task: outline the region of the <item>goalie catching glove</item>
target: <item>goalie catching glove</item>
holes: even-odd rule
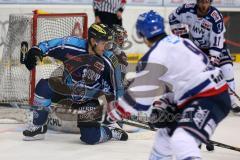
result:
[[[38,57],[42,62],[43,55],[42,57],[43,54],[42,52],[39,48],[35,47],[32,47],[26,54],[25,56],[24,63],[28,70],[32,70],[37,64]]]

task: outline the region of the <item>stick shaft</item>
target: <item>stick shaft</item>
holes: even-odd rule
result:
[[[150,127],[146,124],[143,124],[138,122],[134,122],[127,120],[123,120],[122,123],[133,126],[148,130],[155,131],[158,129]],[[215,146],[223,148],[232,150],[240,152],[240,148],[232,146],[222,143],[216,141],[210,140],[210,143],[214,145]]]

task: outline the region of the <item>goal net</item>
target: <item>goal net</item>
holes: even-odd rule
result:
[[[35,86],[38,80],[42,78],[48,78],[52,72],[54,70],[59,67],[60,63],[46,57],[32,72],[28,71],[23,63],[24,55],[28,50],[32,46],[42,41],[49,40],[54,38],[58,38],[72,35],[87,38],[87,15],[84,13],[65,13],[63,14],[11,14],[9,18],[9,23],[6,41],[0,61],[0,103],[11,103],[16,102],[22,104],[27,104],[32,101]]]

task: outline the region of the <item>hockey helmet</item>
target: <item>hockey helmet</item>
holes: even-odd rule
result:
[[[140,14],[138,18],[136,23],[136,27],[137,35],[141,37],[146,37],[148,39],[161,34],[164,33],[165,33],[164,21],[163,17],[162,17],[156,12],[152,10],[148,11],[150,12],[146,12],[142,14]]]
[[[112,26],[113,36],[114,42],[121,47],[122,47],[124,43],[128,36],[127,37],[127,32],[122,26],[115,24]]]
[[[214,1],[212,0],[207,0],[211,3]],[[195,0],[198,2],[203,1],[201,0]]]
[[[89,27],[88,32],[88,39],[90,40],[92,38],[96,40],[97,41],[112,41],[113,39],[112,33],[110,29],[108,28],[109,27],[103,24],[93,24]]]

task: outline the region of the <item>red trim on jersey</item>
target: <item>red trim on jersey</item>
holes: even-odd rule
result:
[[[194,96],[188,99],[182,104],[178,106],[179,109],[184,108],[186,104],[193,100],[197,98],[204,97],[208,97],[217,95],[224,92],[224,91],[228,90],[229,86],[228,88],[228,84],[226,84],[224,85],[218,89],[212,88],[198,94],[197,94]]]
[[[118,102],[116,102],[116,108],[119,113],[120,111],[121,117],[126,119],[130,118],[131,114],[131,113],[128,112],[124,110],[124,109],[121,105],[120,106]]]

